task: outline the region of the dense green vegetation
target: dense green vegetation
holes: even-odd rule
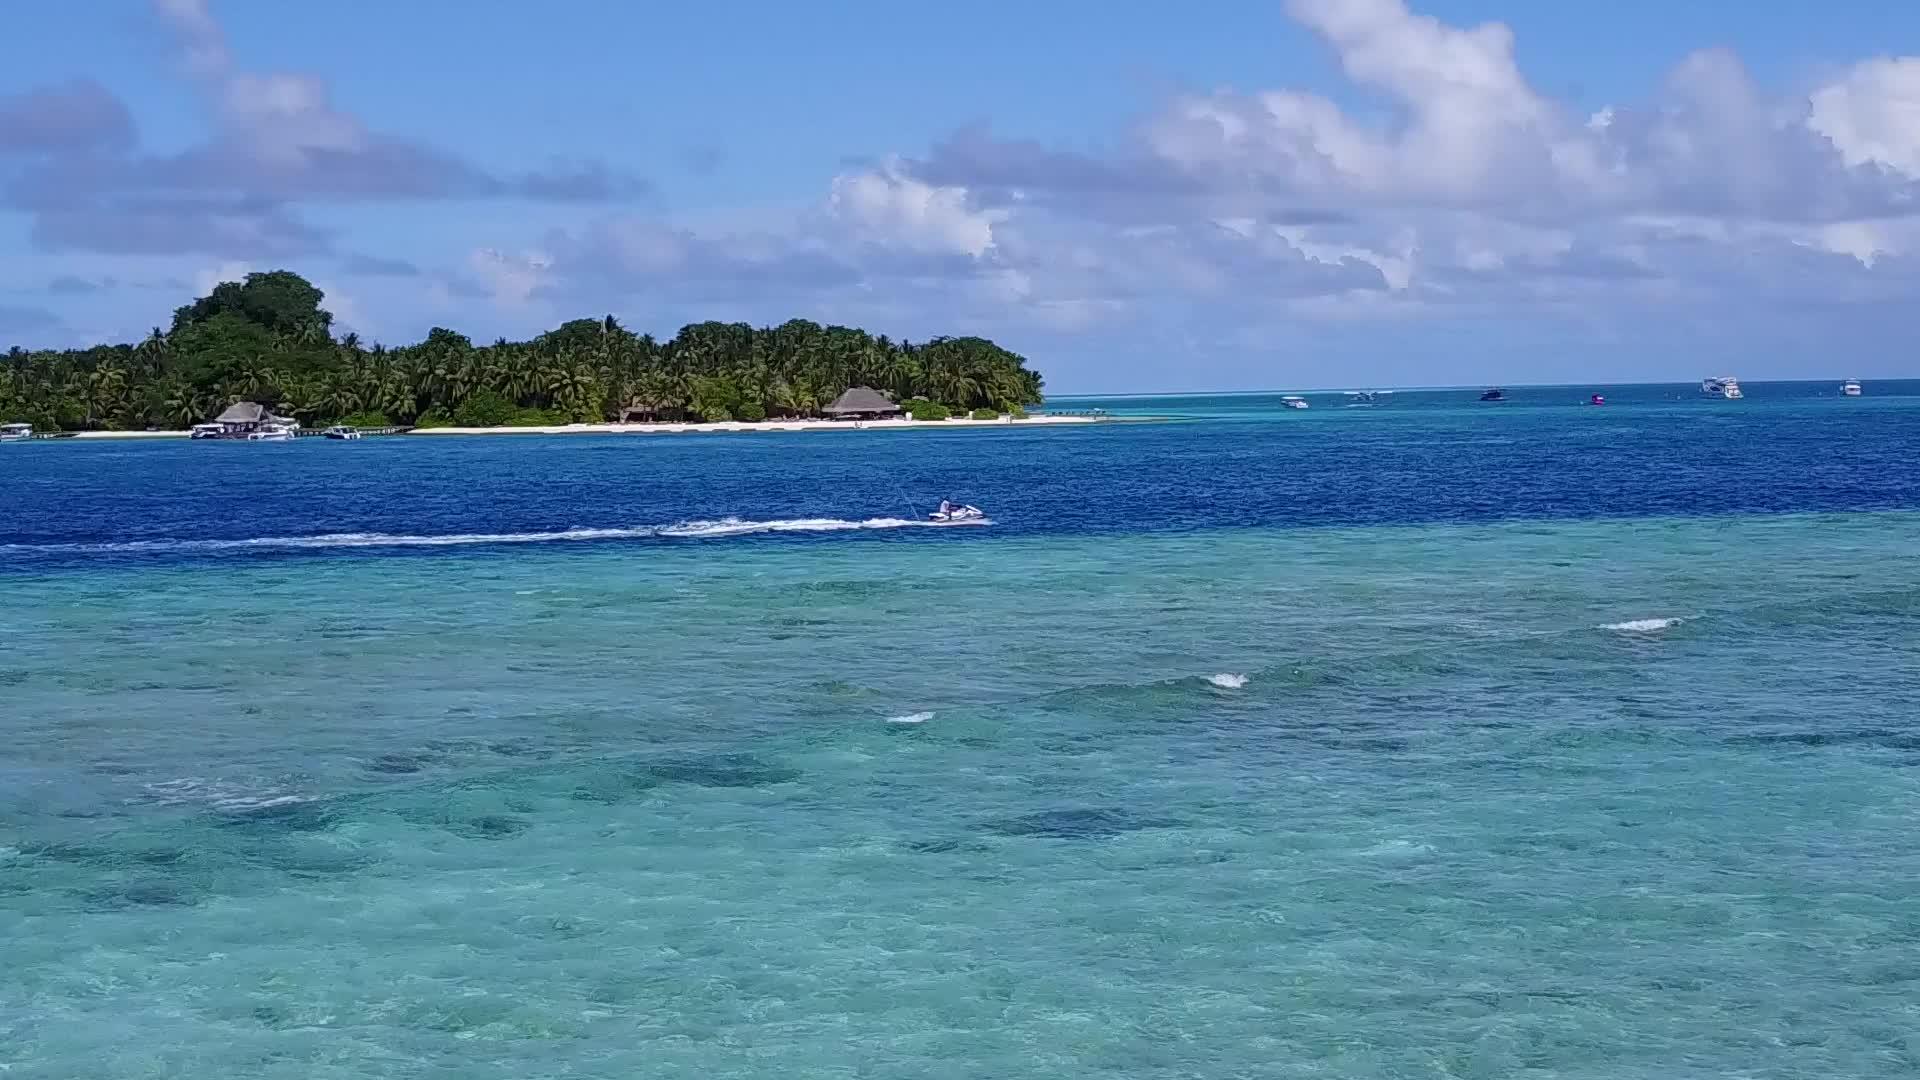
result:
[[[714,322],[690,324],[665,343],[624,329],[612,317],[574,320],[529,341],[478,346],[454,331],[435,327],[421,343],[391,348],[365,345],[351,332],[335,339],[322,292],[291,271],[275,271],[224,284],[175,313],[171,327],[136,344],[63,351],[9,350],[0,371],[0,421],[27,421],[44,430],[180,428],[212,418],[233,401],[256,400],[309,425],[337,422],[475,426],[593,422],[622,418],[741,420],[813,415],[850,386],[867,385],[927,405],[914,415],[982,410],[1012,411],[1041,400],[1042,379],[1020,356],[979,337],[939,338],[917,344],[797,319],[769,328]]]
[[[907,399],[901,403],[903,410],[908,416],[917,421],[936,421],[949,419],[953,413],[947,406],[924,398],[915,397]]]

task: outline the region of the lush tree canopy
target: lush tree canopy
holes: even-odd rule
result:
[[[378,415],[398,423],[596,421],[632,416],[718,420],[813,415],[850,386],[867,385],[892,393],[897,400],[924,399],[959,410],[1011,409],[1041,401],[1042,378],[1020,356],[979,337],[939,338],[918,344],[797,319],[770,328],[712,321],[688,325],[667,342],[626,330],[612,317],[574,320],[529,341],[478,346],[452,330],[436,328],[418,345],[367,347],[351,332],[335,340],[322,292],[292,272],[278,271],[220,284],[210,294],[176,310],[171,331],[158,329],[141,343],[62,351],[9,350],[0,371],[0,421],[26,421],[46,430],[181,428],[210,418],[234,401],[257,400],[310,425]]]

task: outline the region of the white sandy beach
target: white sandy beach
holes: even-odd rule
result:
[[[815,419],[772,420],[753,422],[683,422],[579,424],[525,427],[458,427],[415,429],[409,435],[599,434],[651,434],[876,430],[937,430],[972,427],[996,427],[1095,423],[1101,418],[1089,416],[1036,415],[1021,419],[1002,417],[991,420],[958,418],[941,421],[915,421],[907,418],[863,421],[839,421]]]
[[[815,419],[772,420],[755,422],[683,422],[578,424],[516,427],[443,427],[411,430],[403,434],[418,436],[473,435],[635,434],[662,434],[882,430],[932,430],[1096,423],[1113,419],[1084,415],[1040,415],[1016,419],[1002,417],[991,420],[956,418],[943,421],[915,421],[907,418],[863,421],[838,421]],[[83,439],[128,439],[187,438],[189,431],[104,431],[75,433],[72,437]]]

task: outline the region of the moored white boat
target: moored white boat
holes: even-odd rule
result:
[[[16,422],[0,425],[0,442],[8,442],[25,441],[33,437],[33,428],[30,423]]]
[[[222,425],[215,423],[200,423],[192,426],[189,432],[189,438],[193,440],[202,440],[219,439],[224,437],[225,431]]]
[[[325,438],[336,440],[359,440],[363,435],[355,428],[344,425],[336,425],[325,429],[322,433]]]
[[[262,425],[246,435],[246,441],[292,441],[295,437],[294,429],[287,425],[271,423]]]

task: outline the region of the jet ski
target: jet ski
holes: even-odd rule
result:
[[[943,501],[940,507],[929,515],[929,520],[938,523],[953,524],[970,521],[985,521],[984,511],[970,505],[961,505]]]

